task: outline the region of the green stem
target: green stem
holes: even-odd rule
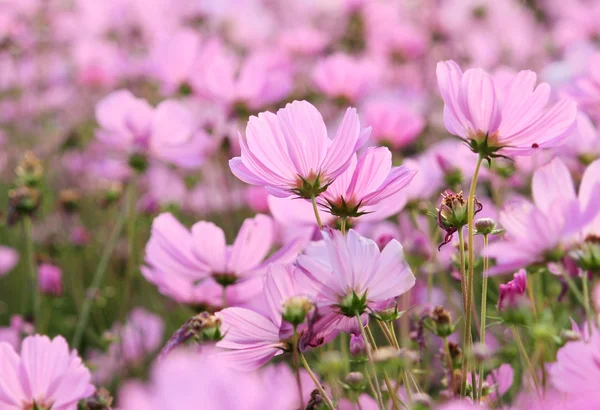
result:
[[[135,197],[135,178],[129,182],[125,195],[125,204],[127,216],[127,231],[128,253],[127,267],[124,286],[123,290],[126,303],[123,303],[121,315],[124,319],[130,307],[133,298],[131,293],[132,283],[135,278],[135,274],[138,267],[136,260],[136,248],[135,244],[136,226]]]
[[[298,346],[298,342],[299,336],[297,332],[297,328],[295,325],[293,328],[293,347],[292,358],[294,370],[295,373],[298,392],[300,399],[300,408],[303,409],[305,408],[302,384],[300,372],[299,363],[298,352],[299,354]]]
[[[322,229],[323,227],[321,219],[319,215],[319,213],[315,197],[313,193],[310,198],[312,203],[313,209],[317,222],[319,229]]]
[[[452,357],[450,352],[449,345],[448,341],[446,337],[444,337],[443,340],[445,355],[447,358],[447,363],[449,374],[449,380],[451,388],[451,392],[453,396],[455,395],[454,370],[454,368],[452,362]]]
[[[463,308],[463,311],[465,315],[465,321],[466,319],[467,310],[466,303],[467,297],[466,292],[468,281],[466,273],[465,257],[464,240],[464,236],[462,228],[458,230],[459,244],[460,274],[461,272],[461,292]]]
[[[585,298],[573,280],[569,275],[564,268],[561,268],[561,272],[565,281],[566,281],[569,288],[576,298],[581,305],[585,308],[586,306]]]
[[[40,321],[40,304],[41,296],[39,291],[37,269],[35,259],[35,246],[33,238],[33,224],[30,216],[25,216],[23,220],[24,231],[26,239],[26,251],[28,268],[30,276],[32,297],[32,321],[36,326],[39,325],[38,321]],[[37,331],[40,331],[39,327]]]
[[[518,332],[514,325],[512,325],[511,328],[515,341],[520,352],[527,367],[530,372],[535,385],[537,390],[539,391],[540,385],[537,375],[525,348],[520,337]]]
[[[403,384],[405,385],[405,389],[407,396],[407,397],[409,404],[412,404],[412,396],[411,389],[409,384],[408,375],[408,369],[407,371],[406,369],[402,371]]]
[[[369,365],[370,371],[374,380],[374,384],[376,393],[376,397],[380,410],[384,410],[383,402],[383,398],[379,384],[377,378],[377,374],[372,353],[372,349],[376,348],[374,342],[374,340],[371,336],[372,344],[367,335],[367,332],[363,324],[359,313],[356,313],[356,316],[364,343],[365,343]]]
[[[115,247],[124,225],[126,217],[126,207],[124,207],[118,218],[107,242],[100,260],[95,271],[90,288],[86,291],[86,297],[77,324],[71,345],[72,349],[78,349],[85,329],[87,325],[91,311],[92,305],[98,291],[102,283],[113,251]]]
[[[486,250],[488,246],[488,236],[486,233],[483,237],[484,243],[484,250],[482,287],[481,306],[480,340],[481,344],[485,346],[486,325],[487,295],[487,290],[488,280],[487,273],[489,260],[486,254]],[[484,367],[483,362],[479,367],[479,380],[478,384],[477,397],[481,399],[483,389]]]
[[[341,233],[345,235],[346,231],[347,221],[347,217],[342,217],[340,223],[340,227]]]
[[[468,221],[467,225],[468,233],[468,268],[466,292],[467,300],[466,302],[464,344],[466,354],[463,363],[463,368],[462,377],[465,378],[469,368],[469,358],[472,341],[471,327],[473,290],[474,268],[475,257],[474,254],[474,204],[475,192],[479,173],[483,159],[484,158],[480,155],[477,162],[471,183],[469,193],[467,204],[467,213]]]
[[[589,333],[592,334],[594,325],[593,318],[592,310],[590,306],[589,279],[587,272],[583,272],[582,277],[583,294],[584,302],[584,306],[588,323]]]
[[[305,357],[301,351],[299,355],[302,363],[305,369],[309,375],[321,395],[321,396],[331,410],[336,409],[332,401],[326,392],[316,376],[311,369]]]

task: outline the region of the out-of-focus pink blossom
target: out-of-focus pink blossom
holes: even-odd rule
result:
[[[19,255],[17,251],[13,249],[4,246],[0,246],[0,277],[6,274],[15,267],[19,260]]]
[[[377,67],[371,62],[367,60],[362,60],[342,53],[338,53],[327,57],[318,62],[314,69],[312,76],[313,81],[320,92],[331,98],[337,98],[342,100],[346,103],[354,103],[371,91],[377,79]]]
[[[525,270],[523,268],[516,273],[515,272],[513,280],[505,284],[501,284],[499,288],[498,310],[502,311],[508,307],[509,308],[518,307],[525,295],[527,283],[527,275]]]
[[[60,267],[49,263],[43,263],[38,268],[38,285],[41,292],[46,294],[50,294],[56,296],[61,296],[63,288],[62,279],[62,271]]]
[[[248,123],[245,136],[240,135],[241,157],[232,158],[229,163],[232,171],[238,178],[249,184],[265,186],[271,194],[280,197],[287,197],[294,194],[307,198],[312,195],[317,196],[336,178],[347,169],[355,152],[364,142],[370,131],[361,131],[359,119],[355,109],[348,109],[333,139],[329,137],[321,115],[313,105],[305,101],[295,101],[274,114],[268,111],[251,118]]]
[[[413,142],[418,135],[422,132],[425,126],[425,122],[422,115],[416,111],[400,101],[382,99],[371,101],[366,104],[364,108],[364,114],[365,122],[372,127],[371,137],[380,143],[384,144],[388,144],[395,149],[399,149]]]
[[[550,87],[544,82],[535,88],[536,74],[530,71],[522,71],[516,74],[510,82],[504,86],[496,82],[494,78],[481,69],[469,69],[464,74],[457,64],[452,60],[438,63],[437,72],[438,83],[444,103],[444,123],[449,132],[469,142],[473,150],[485,156],[502,155],[532,155],[538,148],[557,147],[573,132],[576,122],[576,103],[567,99],[561,100],[546,109],[550,94]]]
[[[35,335],[27,337],[23,342],[20,355],[16,353],[12,346],[8,343],[0,342],[0,361],[2,368],[0,382],[0,403],[3,409],[10,410],[20,410],[24,408],[50,408],[58,410],[71,410],[76,408],[78,401],[92,395],[96,389],[90,383],[91,376],[89,371],[83,364],[75,350],[69,352],[68,344],[62,336],[58,336],[51,340],[46,336]]]

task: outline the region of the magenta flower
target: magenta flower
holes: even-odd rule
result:
[[[536,74],[530,71],[519,71],[507,84],[496,80],[481,69],[469,69],[464,73],[453,60],[438,63],[437,70],[438,83],[444,103],[444,122],[447,130],[452,134],[465,140],[473,151],[487,158],[505,155],[530,155],[539,148],[556,147],[574,130],[577,112],[576,105],[573,101],[564,99],[546,109],[550,94],[549,84],[542,83],[535,88]]]
[[[353,160],[347,170],[334,181],[320,197],[320,205],[328,209],[331,214],[340,217],[357,217],[372,211],[372,207],[377,204],[402,190],[412,179],[417,171],[404,166],[392,167],[392,154],[386,147],[368,148],[368,150],[357,160]]]
[[[215,314],[221,321],[221,331],[224,338],[215,345],[225,350],[223,354],[230,362],[235,368],[251,370],[260,367],[276,356],[291,348],[291,338],[293,334],[293,328],[290,323],[284,320],[286,306],[301,299],[303,303],[310,304],[310,299],[306,296],[297,283],[297,273],[294,265],[270,265],[264,283],[264,291],[267,303],[267,312],[266,316],[249,309],[234,307],[225,309]],[[302,328],[298,331],[302,332]]]
[[[522,302],[525,295],[527,283],[527,275],[525,270],[522,269],[515,273],[512,280],[505,284],[500,284],[499,291],[498,310],[501,311],[508,307],[511,308],[519,307],[520,303]]]
[[[275,114],[266,112],[250,117],[245,136],[240,136],[241,156],[230,160],[231,170],[238,178],[249,184],[265,186],[271,194],[280,197],[295,195],[305,198],[319,195],[341,174],[349,167],[353,155],[369,135],[369,130],[361,130],[358,116],[355,109],[348,108],[333,140],[329,137],[321,115],[314,106],[305,101],[294,101]]]
[[[0,408],[8,410],[19,410],[36,408],[58,410],[76,410],[78,401],[93,395],[95,388],[90,383],[91,376],[89,371],[83,364],[75,350],[69,352],[68,344],[63,337],[58,336],[51,340],[46,336],[35,335],[27,337],[23,342],[20,355],[16,353],[12,346],[7,343],[0,343],[0,363],[2,367],[0,381]]]
[[[55,265],[45,263],[38,266],[38,285],[41,292],[46,294],[50,294],[56,296],[61,296],[63,288],[62,281],[62,272],[61,268]]]
[[[582,234],[589,228],[600,210],[600,176],[598,172],[600,161],[597,161],[589,166],[582,179],[578,197],[576,193],[572,178],[565,164],[558,158],[554,158],[551,162],[541,167],[534,173],[532,185],[534,204],[524,199],[513,201],[500,212],[499,223],[507,232],[506,239],[492,243],[488,249],[488,255],[496,259],[497,265],[488,270],[491,275],[517,269],[534,262],[558,261],[572,245],[582,238]]]
[[[312,243],[298,258],[298,266],[305,272],[305,277],[299,276],[299,282],[302,278],[302,286],[313,291],[316,296],[316,303],[323,318],[317,326],[325,332],[337,329],[348,331],[355,329],[357,325],[356,316],[372,311],[376,311],[389,307],[396,299],[414,286],[415,278],[404,257],[402,246],[395,240],[391,240],[381,252],[375,242],[361,236],[355,231],[350,229],[346,236],[339,231],[323,230],[324,240]]]
[[[203,133],[199,132],[198,125],[193,113],[181,102],[173,100],[166,100],[162,102],[155,108],[151,107],[147,101],[136,97],[127,90],[119,90],[110,94],[98,102],[96,109],[96,118],[100,127],[96,134],[97,138],[105,144],[114,149],[122,151],[130,155],[141,155],[183,167],[192,168],[200,165],[204,158],[203,151],[206,144]]]

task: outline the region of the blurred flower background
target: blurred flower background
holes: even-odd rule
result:
[[[598,349],[600,229],[600,1],[589,0],[0,0],[0,339],[0,410],[141,409],[384,409],[550,408],[591,409],[600,407]]]

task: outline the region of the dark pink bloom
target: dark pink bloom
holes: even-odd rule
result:
[[[41,292],[46,294],[50,294],[56,296],[61,296],[63,288],[62,281],[62,269],[58,266],[47,263],[43,263],[38,268],[38,285]]]
[[[505,284],[501,284],[499,288],[499,292],[498,309],[501,311],[507,308],[514,308],[518,307],[525,297],[527,282],[527,274],[523,268],[514,274],[514,279]]]

